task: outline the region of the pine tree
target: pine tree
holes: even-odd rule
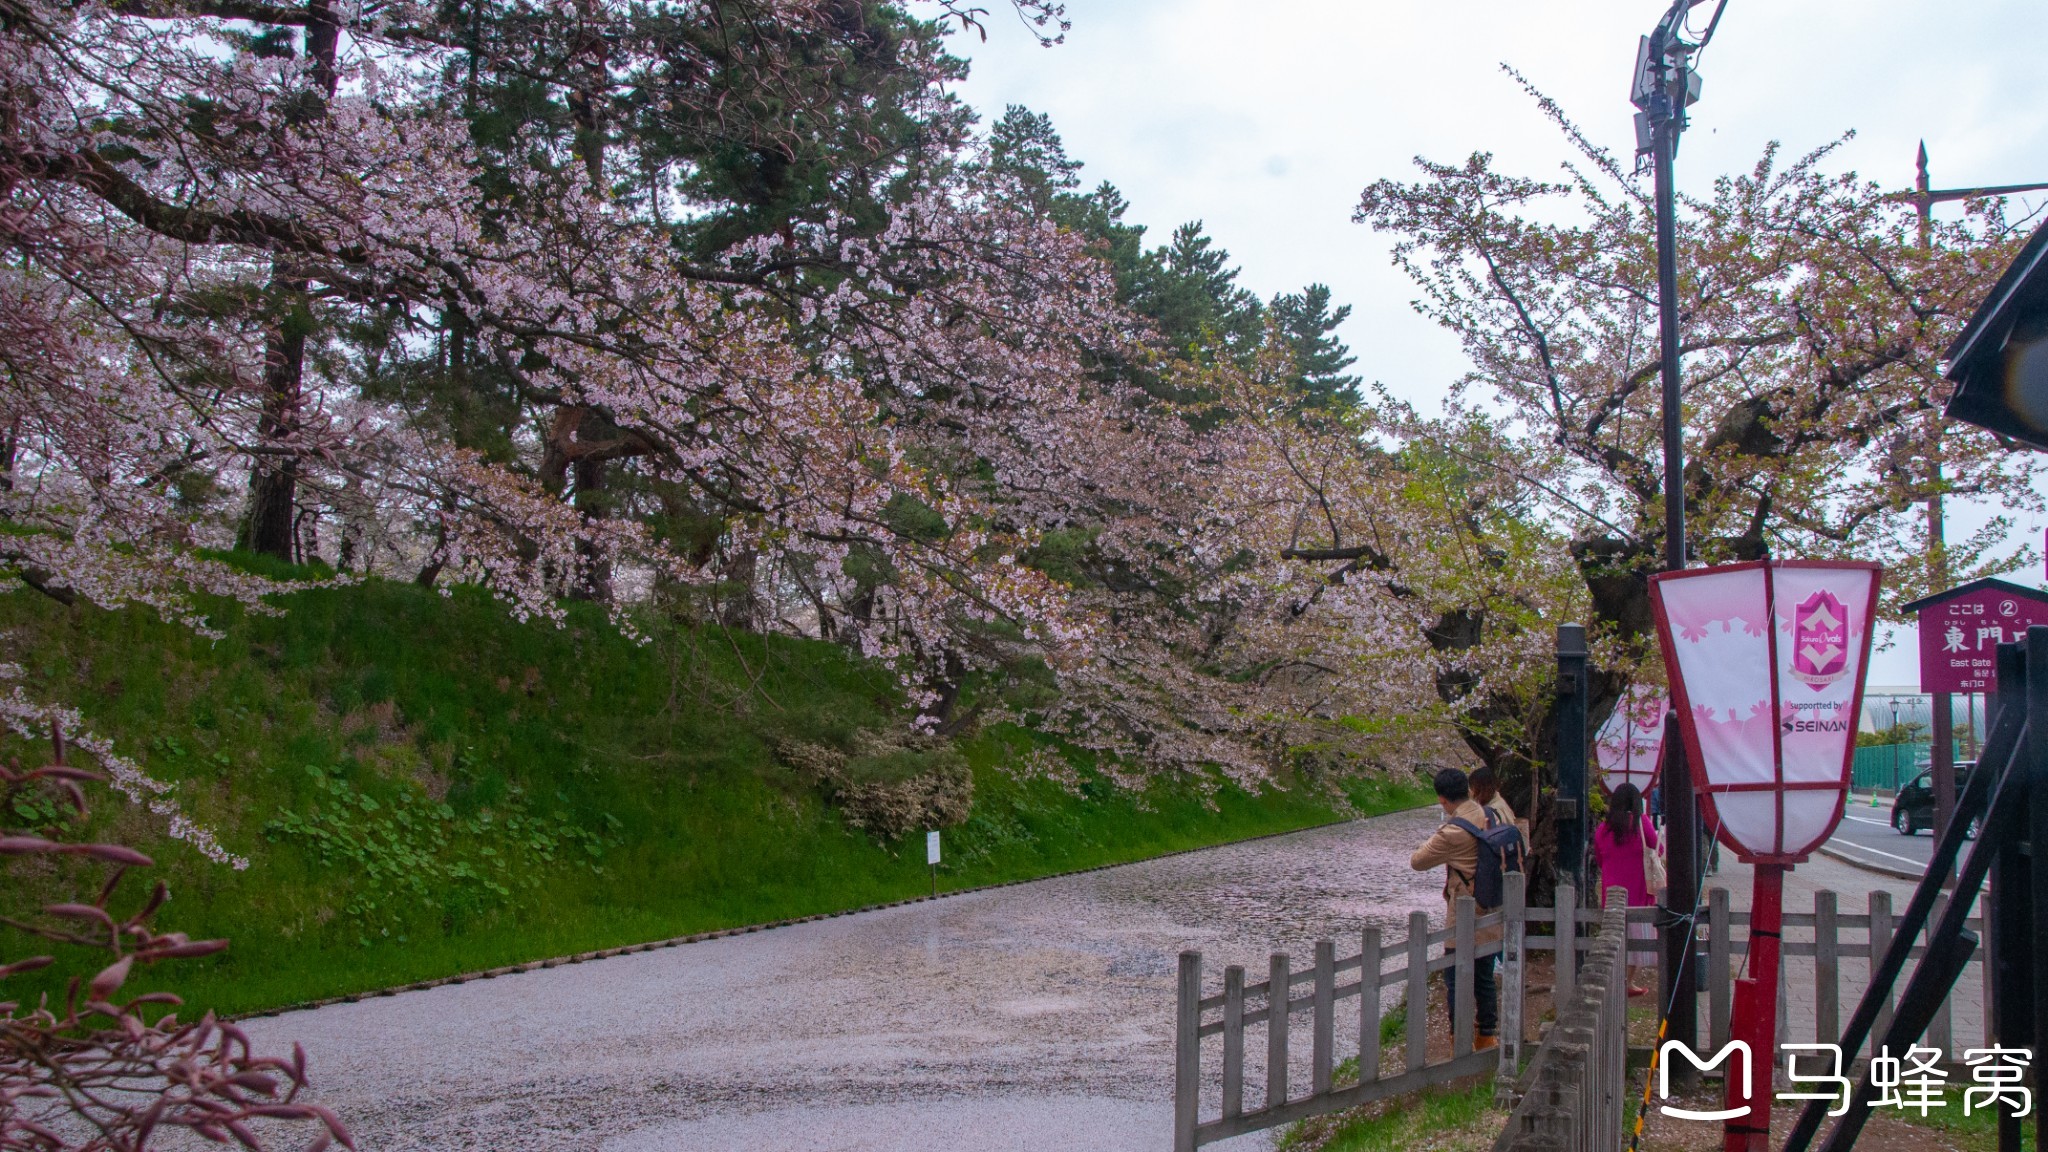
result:
[[[1077,198],[1070,193],[1081,184],[1078,175],[1083,163],[1070,158],[1049,117],[1013,103],[991,130],[989,145],[991,170],[1016,180],[1025,202],[1038,215],[1054,215],[1058,201]]]
[[[1331,309],[1331,290],[1326,284],[1312,283],[1299,293],[1276,295],[1270,306],[1277,328],[1292,352],[1297,370],[1292,383],[1307,408],[1340,408],[1356,403],[1360,378],[1343,371],[1356,362],[1348,347],[1333,334],[1353,312],[1350,304]]]
[[[1132,303],[1139,311],[1155,321],[1175,353],[1211,361],[1219,356],[1248,353],[1256,346],[1261,333],[1263,306],[1256,295],[1237,285],[1238,268],[1229,267],[1229,254],[1204,233],[1201,220],[1177,227],[1169,243],[1151,252]]]

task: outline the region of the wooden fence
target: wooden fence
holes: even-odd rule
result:
[[[1451,925],[1431,930],[1427,912],[1412,912],[1405,938],[1386,939],[1379,927],[1364,927],[1356,939],[1359,951],[1339,958],[1334,941],[1316,941],[1309,966],[1297,970],[1289,953],[1271,954],[1264,980],[1248,983],[1246,968],[1231,964],[1212,982],[1200,952],[1181,953],[1177,999],[1174,1110],[1176,1151],[1477,1075],[1495,1074],[1502,1103],[1509,1103],[1535,1021],[1527,1018],[1527,960],[1533,952],[1553,955],[1553,1002],[1567,1005],[1574,993],[1581,954],[1599,946],[1599,937],[1574,932],[1575,947],[1559,951],[1554,931],[1531,933],[1531,925],[1554,926],[1555,909],[1525,906],[1523,876],[1510,875],[1503,909],[1480,917],[1467,897]],[[1785,913],[1779,1040],[1832,1042],[1839,1036],[1843,1001],[1853,1006],[1862,994],[1871,954],[1883,955],[1895,925],[1889,892],[1872,892],[1862,913],[1843,913],[1836,893],[1821,891],[1812,911]],[[1746,952],[1747,913],[1731,910],[1727,889],[1714,888],[1697,918],[1706,985],[1704,1031],[1711,1053],[1727,1043],[1733,984]],[[1430,1064],[1427,1032],[1428,976],[1454,968],[1461,993],[1448,1056]],[[1982,950],[1973,975],[1966,975],[1927,1031],[1927,1043],[1950,1052],[1957,1010],[1965,1027],[1983,1028]],[[1474,1050],[1473,961],[1498,954],[1499,1048]],[[1402,996],[1412,1007],[1395,1051],[1381,1052],[1381,1021],[1390,1003]],[[1602,923],[1599,909],[1577,908],[1577,892],[1561,884],[1557,898],[1583,929]],[[1626,945],[1629,963],[1654,970],[1662,963],[1655,940],[1631,940]],[[1629,924],[1653,924],[1659,911],[1648,907],[1627,909]],[[1305,1053],[1293,1036],[1296,1019],[1305,1019],[1309,1036]],[[1498,925],[1502,939],[1481,946],[1476,937]],[[1356,1076],[1337,1076],[1346,1056],[1356,1064]],[[1264,1090],[1248,1100],[1248,1083],[1261,1083]],[[1292,1077],[1297,1069],[1307,1071],[1305,1086]]]
[[[1557,1016],[1523,1077],[1525,1089],[1494,1145],[1494,1152],[1617,1152],[1621,1146],[1628,1093],[1627,1058],[1628,973],[1626,967],[1626,910],[1620,899],[1602,913],[1600,930],[1568,997],[1559,998]]]

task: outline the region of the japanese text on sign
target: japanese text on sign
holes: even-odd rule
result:
[[[1929,693],[1982,693],[1994,690],[1996,649],[2000,643],[2022,640],[2029,625],[2048,625],[2048,604],[2037,596],[2009,588],[1982,587],[1925,605],[1919,610],[1920,688]]]

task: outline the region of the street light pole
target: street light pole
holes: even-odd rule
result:
[[[1946,693],[1933,693],[1931,718],[1930,774],[1935,804],[1933,833],[1937,838],[1944,834],[1952,815],[1956,797],[1952,697]],[[1917,216],[1917,241],[1923,254],[1931,251],[1933,204],[1946,202],[2048,189],[2044,183],[1933,190],[1924,140],[1917,150],[1915,187],[1912,192],[1892,194],[1886,199],[1913,202]],[[1929,490],[1926,515],[1931,593],[1946,590],[1951,578],[1945,543],[1942,460],[1939,427],[1929,453]],[[1974,742],[1974,699],[1971,708],[1970,731]]]
[[[1687,59],[1692,49],[1677,35],[1685,13],[1700,0],[1676,0],[1649,39],[1643,61],[1651,74],[1637,79],[1654,167],[1658,276],[1665,531],[1664,570],[1677,571],[1687,566],[1675,213],[1675,154],[1684,123],[1684,109],[1694,93]],[[1693,921],[1698,904],[1699,838],[1696,799],[1675,709],[1667,719],[1661,782],[1666,820],[1667,881],[1661,909],[1665,1038],[1697,1050],[1697,1007]]]

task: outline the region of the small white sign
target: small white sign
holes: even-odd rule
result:
[[[932,830],[927,833],[927,864],[934,867],[941,862],[940,831]]]

